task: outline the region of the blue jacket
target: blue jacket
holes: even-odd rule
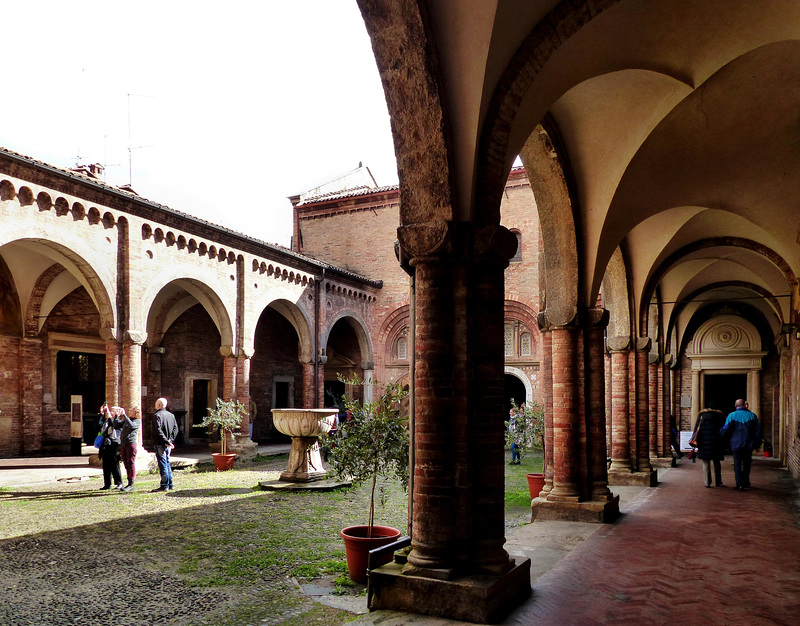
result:
[[[720,432],[720,434],[724,440],[729,439],[731,451],[751,451],[761,445],[761,433],[758,418],[754,413],[743,407],[738,407],[735,411],[729,414]]]

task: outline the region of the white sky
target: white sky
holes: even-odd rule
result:
[[[98,162],[107,164],[106,182],[117,185],[129,183],[129,145],[132,157],[132,186],[142,197],[260,239],[288,246],[291,234],[291,205],[287,198],[363,164],[369,167],[380,186],[398,182],[388,115],[368,37],[355,0],[231,0],[221,3],[175,0],[100,1],[26,0],[2,3],[5,96],[0,101],[0,146],[61,167]]]

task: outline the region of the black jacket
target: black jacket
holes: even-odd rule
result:
[[[724,447],[722,438],[720,435],[720,430],[725,421],[725,416],[721,411],[710,409],[705,409],[699,413],[699,423],[697,433],[695,440],[697,445],[697,455],[700,459],[709,460],[722,460],[724,456]]]
[[[170,412],[164,409],[155,412],[153,416],[154,423],[153,438],[155,445],[165,446],[174,442],[178,434],[178,426],[175,416]]]

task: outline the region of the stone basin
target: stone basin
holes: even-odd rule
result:
[[[292,437],[292,442],[287,470],[281,473],[280,480],[288,482],[308,482],[322,480],[326,478],[327,473],[323,466],[320,451],[318,436],[329,431],[333,426],[338,409],[334,408],[322,409],[288,408],[284,409],[272,409],[273,423],[277,430]]]
[[[328,432],[334,423],[334,418],[338,412],[337,408],[320,409],[286,408],[284,409],[272,409],[273,423],[275,427],[279,432],[295,437],[317,437]]]

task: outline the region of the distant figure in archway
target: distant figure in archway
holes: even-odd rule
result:
[[[725,417],[716,401],[709,402],[709,408],[705,409],[699,413],[697,431],[695,439],[697,447],[697,456],[701,459],[703,466],[704,485],[708,488],[712,486],[711,481],[711,466],[713,462],[715,485],[719,487],[723,486],[721,471],[721,462],[724,457],[724,446],[720,432],[725,422]]]
[[[749,405],[745,399],[737,399],[735,405],[735,411],[729,414],[722,429],[721,434],[725,441],[729,441],[733,456],[736,487],[739,491],[750,487],[750,470],[753,450],[759,447],[761,442],[761,435],[759,422],[757,416],[749,410]]]

